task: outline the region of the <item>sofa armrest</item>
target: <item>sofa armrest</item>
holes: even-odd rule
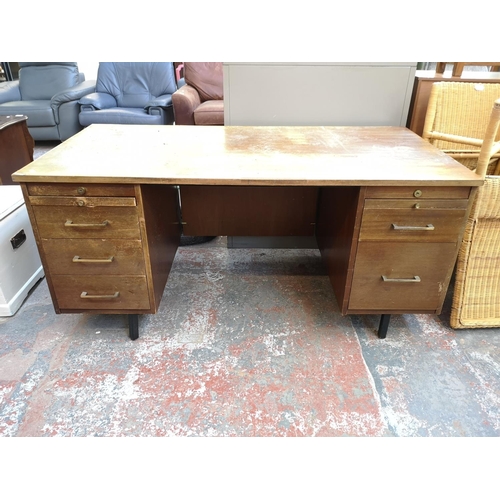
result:
[[[116,99],[110,94],[98,92],[94,92],[84,96],[78,101],[81,106],[81,111],[86,111],[112,108],[117,106]]]
[[[59,108],[62,104],[70,102],[77,101],[83,97],[95,91],[95,80],[90,80],[81,83],[75,86],[60,92],[53,96],[51,100],[51,108],[53,109],[57,123],[59,123]]]
[[[159,115],[164,116],[164,114],[167,109],[172,107],[172,98],[171,94],[166,94],[168,95],[163,95],[156,98],[148,102],[144,107],[144,108],[149,115]]]
[[[164,108],[172,106],[172,94],[165,94],[167,95],[162,95],[146,103],[145,108],[146,109],[150,108],[151,107],[160,107]]]
[[[200,96],[195,88],[187,84],[185,84],[175,92],[172,95],[172,99],[174,111],[175,123],[178,125],[194,125],[194,111],[201,103]]]
[[[9,81],[0,83],[0,104],[13,101],[17,101],[21,100],[21,97],[19,87],[19,81]]]
[[[53,106],[58,105],[64,102],[68,102],[78,100],[91,93],[95,92],[95,88],[96,80],[88,80],[90,81],[85,81],[75,86],[60,92],[53,96],[51,100],[51,105]]]

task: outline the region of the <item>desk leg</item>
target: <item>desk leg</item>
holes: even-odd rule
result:
[[[139,326],[138,322],[139,316],[138,314],[130,314],[128,315],[129,325],[129,338],[132,340],[137,340],[139,337]]]
[[[386,337],[391,315],[389,314],[382,314],[379,326],[378,333],[378,338],[381,339],[385,339]]]

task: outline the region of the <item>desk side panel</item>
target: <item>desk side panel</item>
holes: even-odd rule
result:
[[[319,196],[316,234],[317,242],[342,314],[346,313],[349,297],[356,250],[361,218],[365,188],[349,187],[322,187]]]
[[[43,247],[42,241],[31,202],[28,190],[28,185],[24,183],[20,183],[24,198],[26,207],[32,228],[42,264],[45,274],[45,278],[47,282],[53,305],[54,310],[57,314],[61,313],[57,300],[52,282],[48,260]]]
[[[154,285],[150,289],[150,296],[152,307],[155,313],[158,309],[167,280],[180,240],[181,231],[178,216],[178,192],[176,186],[148,185],[137,186],[137,198],[142,200],[143,219],[139,222],[143,228],[143,246],[145,254],[148,281]]]

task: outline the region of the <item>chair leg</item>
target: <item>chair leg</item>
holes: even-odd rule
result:
[[[439,75],[443,74],[443,71],[444,73],[446,67],[446,63],[444,62],[438,62],[436,66],[436,74]]]

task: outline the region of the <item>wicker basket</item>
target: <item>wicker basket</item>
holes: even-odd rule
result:
[[[452,328],[469,328],[500,327],[500,178],[496,176],[486,176],[484,185],[479,188],[471,213],[467,222],[462,243],[459,252],[456,271],[455,283],[450,322]]]
[[[500,327],[500,163],[499,159],[500,143],[499,139],[500,123],[500,84],[482,84],[458,82],[438,82],[433,84],[422,137],[427,140],[477,173],[485,179],[484,185],[479,187],[468,219],[458,256],[450,322],[451,328],[473,328]]]

